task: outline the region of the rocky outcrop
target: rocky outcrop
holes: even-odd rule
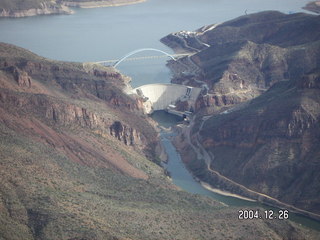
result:
[[[27,74],[29,73],[20,70],[16,67],[14,66],[12,66],[6,69],[6,71],[10,72],[12,75],[13,73],[14,78],[20,87],[26,87],[30,88],[31,86],[31,77]]]
[[[119,121],[115,121],[110,127],[110,134],[118,139],[118,140],[123,141],[124,144],[132,146],[134,145],[141,140],[141,135],[134,129],[125,125],[124,125]]]

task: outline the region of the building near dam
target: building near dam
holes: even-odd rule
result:
[[[144,107],[145,113],[150,114],[154,111],[161,110],[165,110],[171,113],[182,116],[183,112],[174,109],[177,103],[185,102],[187,106],[186,112],[191,111],[194,107],[196,101],[202,89],[200,88],[192,87],[183,85],[173,84],[162,84],[156,83],[158,84],[149,84],[141,86],[132,90],[132,94],[133,93],[138,95],[144,99]]]

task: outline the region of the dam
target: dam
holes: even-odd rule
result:
[[[150,114],[155,111],[160,110],[165,110],[173,114],[178,115],[182,117],[185,115],[191,114],[195,106],[195,103],[202,89],[200,88],[187,86],[183,85],[173,84],[162,84],[158,83],[156,84],[149,84],[138,87],[132,90],[132,94],[136,94],[142,98],[144,102],[143,102],[145,113]],[[176,104],[184,106],[183,110]]]

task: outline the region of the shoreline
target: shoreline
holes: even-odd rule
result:
[[[96,1],[78,2],[72,2],[74,1],[67,2],[63,2],[63,5],[69,7],[74,7],[87,9],[88,8],[97,8],[110,7],[114,7],[130,5],[146,2],[146,0],[139,0],[129,1],[123,0],[125,1],[117,1],[117,2],[106,0],[104,1]]]
[[[28,17],[44,15],[52,15],[59,14],[70,15],[76,12],[69,8],[81,8],[85,9],[90,8],[116,7],[137,4],[142,3],[148,0],[119,0],[117,1],[105,0],[103,1],[96,1],[78,2],[68,1],[70,2],[64,1],[60,4],[54,5],[50,5],[43,3],[41,8],[32,8],[21,10],[2,9],[0,12],[0,18],[15,18]]]
[[[232,197],[239,199],[248,201],[253,202],[259,202],[256,200],[252,199],[236,194],[226,191],[221,190],[216,188],[214,188],[209,184],[205,182],[198,180],[201,185],[201,186],[210,191],[218,194],[223,196]]]

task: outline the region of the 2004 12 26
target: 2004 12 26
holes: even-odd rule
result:
[[[271,209],[262,211],[258,209],[255,210],[251,209],[242,209],[238,211],[238,219],[241,220],[263,219],[272,220],[277,219],[281,220],[285,220],[289,219],[289,211],[284,209],[277,210],[273,210]]]

